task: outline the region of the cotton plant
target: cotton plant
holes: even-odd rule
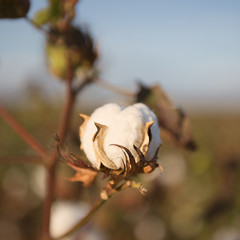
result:
[[[145,105],[141,103],[137,103],[127,107],[123,107],[117,104],[110,103],[98,108],[89,116],[81,113],[80,115],[84,120],[79,129],[79,135],[81,143],[80,149],[84,151],[87,158],[84,163],[78,156],[61,151],[62,155],[66,161],[67,164],[74,168],[77,172],[75,176],[68,180],[77,181],[81,181],[86,187],[92,183],[99,172],[103,172],[109,179],[107,187],[101,193],[101,198],[106,199],[118,190],[131,186],[139,188],[140,192],[146,194],[146,189],[142,185],[134,182],[130,177],[141,173],[150,173],[156,168],[162,169],[157,162],[157,156],[162,142],[160,136],[160,131],[156,115]]]

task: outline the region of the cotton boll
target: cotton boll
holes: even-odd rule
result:
[[[75,202],[67,201],[58,201],[60,202],[55,202],[51,210],[51,220],[50,227],[51,233],[53,237],[57,237],[61,235],[67,231],[68,230],[81,219],[85,216],[89,208],[88,204],[84,203]],[[73,237],[67,237],[63,239],[65,240],[69,240],[74,238]]]
[[[123,146],[128,149],[133,156],[136,162],[140,160],[139,154],[133,147],[141,148],[146,143],[148,147],[145,151],[146,160],[152,160],[156,154],[157,150],[161,144],[160,133],[156,116],[146,105],[139,103],[125,108],[121,107],[116,104],[108,104],[95,110],[87,122],[81,134],[81,138],[82,146],[89,160],[95,168],[100,169],[101,162],[107,167],[113,169],[124,168],[126,160],[126,156],[123,149],[115,145]],[[148,135],[149,128],[151,132],[151,140],[149,144]],[[105,126],[100,126],[96,127],[96,123]],[[97,151],[102,148],[101,153]],[[99,141],[101,137],[103,141]],[[106,161],[102,159],[106,157]],[[154,121],[153,125],[150,124]],[[98,159],[96,156],[98,153]],[[147,123],[150,125],[145,125]]]
[[[224,226],[226,227],[223,227],[217,230],[213,235],[213,236],[212,240],[239,240],[240,238],[240,230],[236,227],[228,226]]]

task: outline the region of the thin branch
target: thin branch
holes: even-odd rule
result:
[[[72,227],[65,233],[58,237],[53,239],[54,240],[59,240],[66,237],[70,235],[79,229],[86,224],[103,205],[103,204],[107,201],[100,198],[99,198],[95,204],[94,204],[92,208],[84,218],[82,219]]]
[[[42,240],[50,240],[50,229],[49,231],[50,225],[50,221],[51,207],[54,195],[55,183],[55,177],[56,175],[55,166],[50,166],[52,167],[47,170],[46,183],[46,195],[44,201],[43,211],[42,226]]]
[[[45,200],[44,205],[44,211],[42,225],[43,239],[49,239],[50,234],[49,230],[50,218],[51,207],[53,199],[54,192],[55,186],[55,170],[58,158],[59,158],[59,152],[56,146],[53,150],[50,157],[47,172],[47,181],[46,185],[47,187]],[[59,146],[62,146],[66,138],[68,128],[71,114],[74,105],[75,97],[75,93],[71,86],[71,81],[67,81],[66,92],[66,100],[61,119],[58,132],[59,140]],[[85,82],[82,87],[86,86]]]
[[[86,78],[86,79],[82,81],[79,85],[74,88],[74,93],[77,94],[77,93],[82,91],[84,87],[92,83],[93,82],[92,79],[88,78]]]
[[[131,97],[131,98],[136,97],[136,92],[132,91],[122,88],[116,86],[110,83],[105,81],[105,80],[98,78],[95,82],[98,86],[102,87],[116,93],[124,96]]]
[[[26,15],[25,20],[29,23],[35,28],[45,33],[48,33],[48,30],[44,29],[41,25],[38,24],[32,19],[27,16]]]
[[[17,156],[13,156],[11,157],[7,156],[5,157],[1,157],[0,159],[0,163],[3,164],[13,164],[11,163],[18,164],[26,163],[35,164],[43,164],[43,161],[41,157],[33,156],[21,156],[23,157]]]
[[[41,144],[28,133],[17,121],[4,107],[4,106],[0,104],[0,115],[18,134],[25,142],[41,156],[44,157],[46,157],[47,153],[46,151]]]
[[[48,167],[47,171],[46,188],[47,186],[45,201],[44,199],[44,204],[42,224],[42,239],[50,239],[50,230],[49,232],[50,223],[51,207],[54,195],[55,183],[55,177],[56,173],[55,172],[57,161],[59,157],[59,153],[57,149],[57,147],[56,146],[53,150],[49,159]],[[72,87],[73,74],[71,64],[70,52],[69,51],[67,56],[68,64],[68,77],[66,81],[66,101],[64,106],[60,123],[58,131],[58,135],[60,139],[59,143],[60,147],[64,142],[66,137],[70,119],[70,116],[73,108],[75,97]]]

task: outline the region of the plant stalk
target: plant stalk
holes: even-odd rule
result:
[[[29,134],[13,116],[6,110],[4,106],[0,104],[0,115],[15,131],[31,148],[43,158],[47,156],[47,152],[43,147],[37,140],[33,138],[33,136]]]
[[[50,234],[50,224],[51,208],[54,196],[56,176],[56,169],[57,161],[59,157],[59,153],[57,147],[55,147],[52,152],[49,159],[47,166],[46,191],[46,195],[44,203],[43,215],[42,226],[42,239],[47,240],[51,239]],[[72,88],[72,83],[74,75],[73,74],[71,60],[69,51],[67,55],[68,65],[68,75],[66,81],[66,97],[65,104],[63,110],[59,127],[58,131],[59,141],[59,146],[62,146],[66,138],[67,132],[69,126],[70,118],[74,103],[75,99],[74,92]]]

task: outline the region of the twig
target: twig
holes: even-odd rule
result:
[[[98,78],[95,82],[98,86],[102,87],[111,91],[119,94],[124,96],[131,97],[131,98],[136,96],[136,92],[132,91],[122,88],[116,86],[110,83],[105,81],[102,79]]]
[[[43,223],[42,229],[43,233],[43,237],[44,235],[47,240],[49,237],[49,233],[50,215],[51,207],[53,198],[55,182],[55,171],[56,165],[59,155],[59,154],[56,147],[54,149],[49,160],[49,163],[47,171],[47,176],[46,185],[47,187],[45,200],[44,204]],[[58,133],[60,140],[59,144],[62,145],[66,136],[67,129],[69,121],[70,115],[72,109],[73,103],[74,98],[72,96],[72,92],[70,95],[69,91],[69,87],[68,87],[66,103],[64,107],[62,118]]]
[[[4,107],[4,106],[0,104],[0,115],[18,134],[24,141],[42,157],[46,157],[47,153],[46,151],[39,142],[30,135],[17,121]]]
[[[29,23],[35,28],[45,33],[48,33],[48,31],[42,27],[42,26],[38,24],[32,19],[27,16],[26,15],[25,20]]]
[[[3,164],[12,164],[10,163],[19,164],[26,163],[39,164],[43,164],[42,158],[41,157],[33,156],[21,156],[23,157],[15,156],[11,157],[7,156],[9,157],[1,157],[0,159],[0,163]]]
[[[92,83],[94,81],[92,79],[88,78],[86,78],[86,79],[82,81],[79,85],[74,88],[74,93],[76,94],[81,91],[82,91],[83,88],[88,85]]]
[[[79,229],[87,223],[93,216],[101,207],[101,206],[107,201],[100,198],[99,198],[87,215],[72,227],[65,233],[58,237],[53,239],[54,240],[59,240],[68,236],[75,232],[75,231]]]
[[[44,201],[44,205],[42,225],[42,239],[50,239],[50,234],[49,230],[50,222],[50,217],[51,207],[53,199],[55,186],[55,171],[57,162],[59,155],[59,151],[58,153],[57,147],[55,147],[52,152],[49,161],[47,171],[46,187],[47,187],[45,200]],[[66,137],[70,119],[71,112],[74,104],[75,96],[72,87],[73,74],[71,64],[70,52],[69,51],[67,56],[68,66],[68,76],[66,80],[66,101],[64,106],[60,123],[58,133],[59,139],[59,143],[58,143],[61,147],[64,142]]]

